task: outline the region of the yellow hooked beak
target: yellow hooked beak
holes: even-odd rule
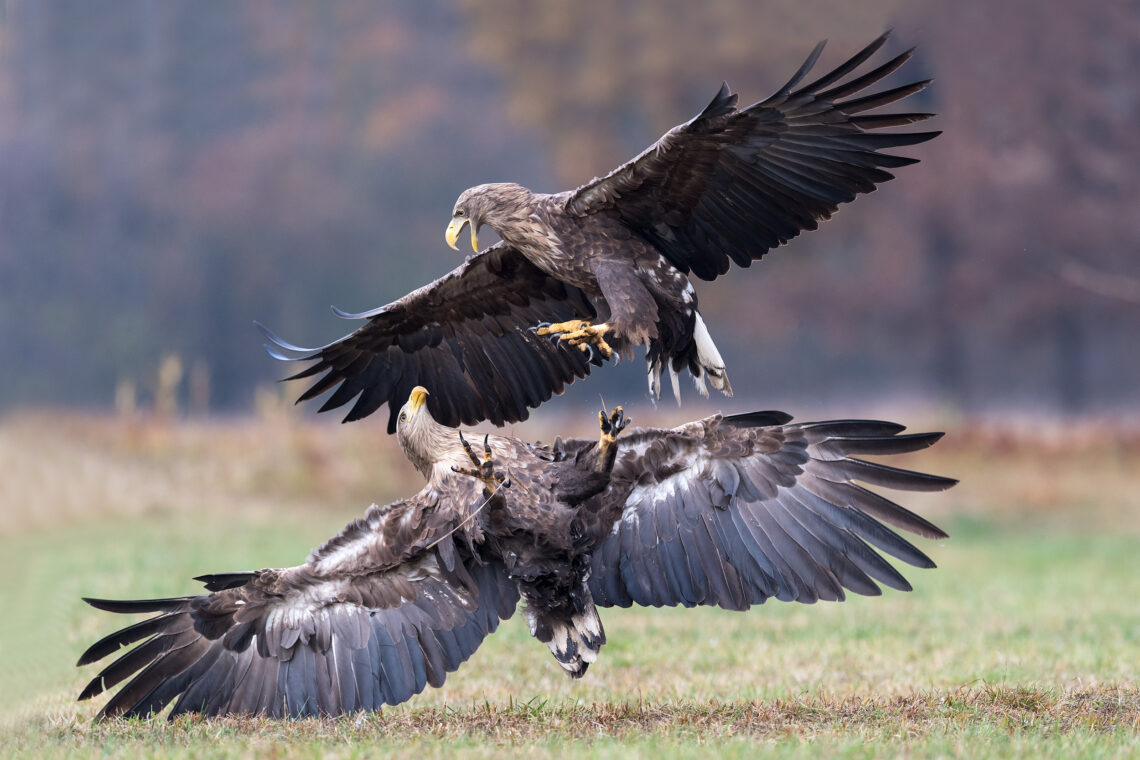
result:
[[[454,250],[458,250],[456,243],[464,227],[470,224],[470,218],[453,218],[449,224],[446,231],[445,238],[448,245]],[[473,251],[478,252],[478,244],[476,232],[474,225],[470,225],[470,229],[471,243]]]
[[[410,410],[413,414],[417,412],[425,405],[429,392],[423,386],[416,386],[411,392],[409,398],[409,402],[411,405]]]

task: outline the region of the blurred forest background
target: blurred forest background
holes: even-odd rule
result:
[[[1140,530],[1140,256],[1140,0],[958,0],[654,0],[343,2],[0,0],[0,463],[0,575],[0,669],[0,757],[340,756],[381,741],[385,756],[501,752],[568,758],[576,730],[614,752],[756,754],[739,731],[797,754],[813,740],[821,756],[1041,756],[1131,756],[1140,722],[1140,575],[1127,572]],[[118,622],[78,598],[155,598],[194,591],[201,572],[292,565],[365,507],[413,493],[424,484],[378,419],[351,426],[290,404],[300,389],[273,382],[292,370],[264,354],[255,318],[298,345],[324,344],[354,327],[330,314],[329,304],[358,312],[393,300],[454,268],[461,259],[442,239],[457,194],[474,183],[514,180],[541,192],[568,189],[610,170],[701,110],[725,80],[750,104],[780,87],[820,39],[830,39],[817,70],[836,65],[891,26],[896,33],[878,60],[917,44],[916,56],[893,81],[936,78],[908,107],[940,114],[925,124],[945,134],[905,152],[923,161],[755,266],[697,286],[706,320],[727,362],[737,396],[701,402],[686,382],[681,410],[668,399],[649,412],[642,359],[601,370],[510,432],[533,439],[596,434],[598,399],[625,404],[636,424],[671,425],[715,410],[784,409],[799,418],[880,416],[951,433],[939,446],[889,463],[963,479],[949,494],[906,494],[903,503],[951,532],[951,542],[916,541],[942,568],[908,574],[917,592],[812,608],[782,604],[748,616],[711,611],[608,611],[606,654],[583,681],[569,681],[516,615],[449,683],[372,722],[330,723],[336,740],[312,745],[313,723],[235,730],[210,724],[89,724],[98,704],[73,702],[93,671],[71,663]],[[621,705],[664,711],[660,727],[623,729]],[[804,708],[800,719],[740,721],[772,701]],[[709,721],[708,704],[729,708],[733,726]],[[467,726],[507,716],[489,735]],[[589,704],[595,718],[563,708]]]
[[[266,357],[252,323],[256,318],[302,346],[325,343],[352,328],[329,314],[329,303],[354,311],[385,303],[448,271],[460,261],[442,239],[456,194],[479,181],[516,180],[540,192],[567,189],[608,171],[702,108],[724,79],[750,103],[778,88],[820,38],[831,40],[819,66],[832,66],[893,25],[891,51],[920,46],[901,76],[937,79],[911,106],[939,113],[940,139],[910,150],[923,162],[754,267],[699,286],[705,316],[728,362],[739,397],[731,405],[783,407],[861,399],[906,399],[971,414],[1009,411],[1107,414],[1133,410],[1140,399],[1137,319],[1140,315],[1140,2],[1111,0],[1077,6],[1062,0],[763,2],[753,0],[539,3],[517,0],[402,3],[0,1],[0,410],[27,406],[148,407],[162,383],[179,388],[178,407],[195,412],[238,413],[287,369]],[[645,392],[641,360],[603,371],[570,394],[584,402]]]

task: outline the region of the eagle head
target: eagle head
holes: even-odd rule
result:
[[[491,183],[475,186],[462,192],[456,202],[450,222],[447,228],[445,238],[451,248],[458,250],[456,242],[465,226],[470,226],[472,250],[478,251],[477,231],[486,223],[505,239],[504,230],[509,230],[510,218],[518,216],[518,208],[527,206],[532,195],[530,191],[516,183]]]
[[[455,430],[441,424],[435,420],[427,407],[428,390],[422,386],[416,386],[411,392],[407,401],[401,408],[397,419],[396,432],[397,440],[406,457],[425,475],[429,473],[435,463],[451,446],[451,440],[454,436]]]

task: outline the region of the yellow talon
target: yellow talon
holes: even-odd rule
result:
[[[588,353],[591,345],[599,351],[605,359],[609,359],[614,353],[613,349],[603,337],[610,329],[609,324],[591,325],[583,320],[572,320],[565,322],[548,325],[537,328],[536,335],[557,335],[559,341],[577,347],[584,353]]]
[[[617,406],[608,417],[603,410],[599,412],[599,419],[601,434],[599,444],[604,453],[615,443],[617,438],[629,423],[621,406]]]
[[[571,320],[564,322],[551,324],[538,327],[536,331],[536,335],[543,336],[548,335],[573,333],[579,331],[584,327],[589,327],[588,321],[580,320]]]

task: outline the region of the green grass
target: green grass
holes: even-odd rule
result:
[[[372,490],[377,501],[415,486],[381,438],[339,427],[331,443],[324,428],[283,437],[261,430],[272,452],[248,450],[255,430],[225,427],[128,436],[110,423],[90,423],[28,448],[53,451],[69,471],[95,461],[85,477],[91,504],[52,515],[52,505],[65,499],[48,466],[40,480],[8,480],[4,508],[34,507],[0,536],[5,582],[0,589],[0,708],[5,714],[0,756],[313,757],[655,756],[754,757],[758,747],[774,758],[809,752],[822,756],[1127,757],[1140,753],[1140,520],[1116,470],[1130,470],[1136,453],[1072,458],[1085,472],[1088,505],[1038,504],[1014,508],[993,499],[1038,489],[1035,459],[1021,451],[977,458],[971,448],[924,454],[920,464],[930,470],[995,482],[992,489],[923,497],[919,507],[950,529],[950,541],[917,541],[941,566],[933,571],[906,570],[916,591],[819,605],[768,604],[746,613],[684,609],[602,611],[610,641],[584,680],[570,682],[518,617],[507,622],[448,682],[382,714],[348,719],[281,722],[250,720],[91,723],[98,704],[71,701],[96,669],[72,667],[80,651],[123,619],[87,608],[79,596],[144,597],[194,592],[192,574],[294,563],[367,504],[359,496]],[[0,425],[0,452],[18,459],[21,448],[4,444],[41,434],[19,421]],[[122,487],[154,494],[139,508]],[[1059,484],[1078,479],[1067,469],[1056,474]],[[1032,478],[1017,464],[1019,458],[1031,464]],[[168,495],[157,485],[174,481]],[[328,445],[324,458],[310,454]]]

